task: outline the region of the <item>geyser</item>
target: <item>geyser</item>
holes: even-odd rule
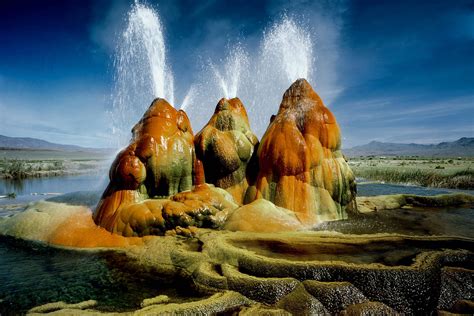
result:
[[[158,13],[151,8],[143,4],[135,3],[128,14],[126,28],[118,39],[116,53],[114,61],[115,75],[115,84],[113,94],[111,117],[112,130],[118,145],[122,146],[127,142],[130,129],[146,109],[145,105],[155,98],[159,97],[167,99],[172,105],[174,101],[174,79],[166,57],[166,48],[162,24]]]
[[[262,136],[268,123],[268,118],[273,114],[282,94],[291,83],[300,78],[312,79],[314,58],[312,38],[308,28],[296,19],[286,15],[266,29],[256,52],[247,51],[243,42],[229,43],[224,57],[218,60],[207,60],[202,66],[202,72],[188,89],[181,102],[176,102],[174,90],[174,77],[168,58],[163,27],[158,12],[151,7],[140,3],[135,3],[131,7],[126,20],[126,27],[117,40],[116,52],[114,58],[114,88],[112,94],[112,108],[109,113],[112,130],[112,145],[118,148],[125,146],[128,141],[129,131],[146,109],[145,105],[155,98],[163,98],[189,113],[193,126],[200,128],[206,124],[215,102],[223,97],[230,99],[238,96],[247,107],[248,115],[252,117],[253,129],[257,136]]]
[[[242,90],[247,88],[245,83],[249,78],[249,69],[251,61],[249,54],[245,51],[239,42],[227,49],[226,55],[222,60],[216,61],[209,60],[202,65],[202,72],[199,74],[198,79],[188,90],[181,105],[181,109],[188,111],[191,115],[194,126],[204,126],[208,117],[212,114],[209,100],[218,100],[223,97],[228,99],[247,94]]]
[[[242,204],[244,201],[249,182],[253,184],[253,180],[255,172],[249,164],[254,154],[258,139],[255,134],[251,131],[248,117],[244,106],[238,98],[227,99],[223,98],[219,102],[216,107],[214,114],[204,128],[196,135],[195,140],[196,155],[203,163],[205,177],[205,181],[227,190],[233,197],[237,203]]]
[[[259,146],[257,138],[251,130],[247,114],[243,104],[238,98],[220,100],[213,115],[206,126],[195,137],[185,111],[175,109],[163,99],[156,99],[133,129],[132,141],[116,158],[110,169],[110,182],[99,203],[94,216],[95,222],[109,231],[127,236],[138,236],[179,232],[194,226],[214,228],[222,227],[233,230],[280,231],[307,229],[321,222],[346,218],[352,212],[356,212],[354,175],[344,159],[340,150],[340,131],[334,117],[305,79],[298,79],[284,94],[278,114],[273,118]],[[249,222],[265,222],[265,227],[249,225]],[[226,221],[230,217],[232,223],[226,226]]]
[[[232,98],[237,97],[241,83],[241,79],[247,79],[242,77],[248,74],[246,72],[249,62],[247,54],[242,48],[240,44],[232,48],[229,53],[224,62],[222,69],[219,69],[219,66],[211,62],[210,61],[210,65],[218,84],[220,87],[225,98]]]
[[[272,118],[271,122],[260,143],[257,154],[259,170],[253,195],[249,200],[255,200],[261,198],[271,201],[278,206],[294,211],[297,217],[302,223],[310,225],[320,222],[347,218],[348,214],[356,211],[356,190],[355,177],[343,156],[340,147],[341,143],[340,130],[334,116],[305,79],[297,79],[285,93],[277,115]]]
[[[283,16],[281,20],[274,23],[264,34],[257,57],[255,71],[251,78],[247,79],[249,85],[253,85],[246,89],[247,95],[240,96],[249,107],[249,115],[253,118],[254,130],[259,137],[262,136],[268,123],[268,118],[275,113],[275,105],[280,103],[281,96],[290,85],[299,78],[305,78],[311,82],[313,75],[313,44],[309,30],[302,24],[287,16]]]
[[[268,77],[271,72],[278,74],[269,81],[274,85],[276,79],[285,83],[284,87],[279,87],[284,89],[291,83],[295,81],[299,78],[311,79],[313,58],[313,46],[310,33],[292,19],[285,16],[281,22],[275,24],[265,33],[261,49],[261,68],[258,70]]]
[[[180,109],[186,109],[190,116],[193,126],[200,127],[206,124],[208,117],[212,115],[212,100],[218,100],[223,97],[230,99],[238,96],[247,107],[248,113],[252,120],[252,128],[257,136],[262,136],[268,123],[268,119],[274,113],[284,91],[298,78],[307,78],[310,82],[313,77],[313,43],[308,28],[294,19],[287,16],[283,16],[265,31],[256,52],[246,51],[244,43],[238,42],[228,46],[225,53],[225,57],[217,61],[210,60],[202,65],[202,71],[199,75],[197,80],[188,91]]]

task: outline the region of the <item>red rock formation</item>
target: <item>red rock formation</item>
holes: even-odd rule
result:
[[[234,198],[239,204],[243,203],[250,176],[247,171],[249,171],[247,166],[251,159],[258,141],[257,137],[253,133],[250,128],[248,117],[245,109],[242,103],[238,98],[228,99],[222,98],[216,106],[215,112],[205,127],[197,134],[195,139],[196,155],[199,160],[203,162],[205,179],[206,183],[211,183],[218,187],[226,189]]]
[[[305,225],[310,225],[323,221],[347,218],[347,212],[355,211],[355,182],[353,173],[347,164],[340,150],[340,130],[332,113],[324,105],[322,101],[306,80],[299,78],[285,93],[277,115],[273,118],[262,139],[257,152],[259,171],[255,187],[249,189],[251,201],[260,198],[267,199],[276,205],[294,211],[298,219]]]

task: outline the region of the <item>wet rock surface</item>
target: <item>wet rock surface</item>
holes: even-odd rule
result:
[[[398,312],[408,314],[425,314],[436,310],[440,295],[440,285],[441,267],[448,262],[455,262],[459,265],[469,265],[473,263],[472,242],[463,246],[458,246],[455,241],[450,246],[457,250],[432,251],[424,251],[420,250],[409,265],[402,265],[388,266],[378,263],[370,263],[360,264],[348,263],[339,259],[340,251],[334,249],[332,259],[328,257],[322,261],[300,261],[290,260],[286,257],[269,257],[244,247],[236,247],[236,240],[259,239],[258,236],[244,236],[239,233],[228,239],[218,238],[219,248],[216,242],[210,240],[209,250],[211,254],[222,259],[228,260],[239,267],[239,271],[248,275],[253,275],[259,278],[286,278],[290,276],[298,280],[303,281],[306,291],[315,297],[331,313],[341,312],[351,305],[374,301],[383,303]],[[371,242],[371,237],[339,236],[325,236],[320,239],[311,234],[295,233],[290,235],[269,237],[270,241],[275,239],[286,240],[288,244],[301,244],[302,242],[318,244],[325,242],[344,244],[349,243],[359,246]],[[380,237],[376,238],[387,244],[393,244],[396,249],[402,239],[409,242],[411,238],[401,237]],[[426,238],[426,242],[436,243],[443,241],[439,238]],[[460,247],[467,250],[460,251]],[[298,245],[293,248],[297,251]]]
[[[289,312],[293,315],[328,315],[330,314],[327,308],[318,300],[314,296],[307,292],[305,288],[299,284],[293,291],[278,301],[277,306],[280,308]]]
[[[341,312],[340,315],[362,316],[379,315],[385,315],[390,316],[401,315],[396,311],[383,303],[377,302],[366,302],[362,303],[356,304],[351,305],[346,309]]]
[[[266,232],[277,232],[302,230],[306,228],[291,211],[277,206],[265,199],[258,199],[248,204],[244,205],[233,211],[227,220],[223,228],[227,230],[235,231]]]
[[[471,238],[459,236],[438,236],[422,235],[418,236],[379,234],[353,235],[327,231],[274,233],[233,232],[199,229],[190,237],[172,236],[149,236],[145,238],[128,238],[119,236],[121,249],[131,260],[127,269],[152,272],[170,280],[178,276],[185,282],[180,284],[206,296],[231,292],[236,293],[247,299],[238,303],[219,303],[221,307],[212,310],[216,312],[252,314],[344,314],[354,315],[365,314],[430,314],[438,311],[449,312],[468,312],[473,291],[474,242]],[[7,232],[17,231],[17,237],[37,238],[43,231],[46,235],[39,240],[48,241],[50,235],[46,227],[57,226],[58,216],[47,216],[53,202],[42,202],[23,216],[31,215],[39,221],[35,224],[40,230],[34,234],[20,235],[31,226],[21,226],[24,218],[12,217],[0,223],[0,228],[8,228]],[[194,302],[175,302],[171,296],[169,303],[150,297],[160,311],[196,311],[201,301],[208,305],[207,298],[201,298]],[[69,306],[64,310],[56,310],[56,314],[67,313]],[[92,306],[85,313],[98,313]],[[77,206],[70,206],[70,212],[81,209]],[[61,211],[59,207],[51,215],[57,215]]]
[[[332,114],[306,80],[300,78],[285,93],[277,114],[273,117],[260,145],[256,136],[252,131],[244,105],[238,98],[220,100],[211,119],[195,137],[185,111],[174,109],[165,99],[156,99],[132,130],[132,139],[129,145],[118,154],[110,169],[110,182],[96,208],[94,219],[97,224],[111,232],[125,236],[159,235],[178,226],[194,226],[206,227],[199,218],[207,215],[197,210],[213,208],[201,198],[202,204],[198,205],[192,201],[183,201],[188,207],[169,206],[173,203],[159,201],[207,183],[228,191],[237,205],[249,204],[233,214],[233,222],[227,229],[254,231],[282,231],[307,229],[318,223],[346,218],[357,211],[355,178],[340,150],[341,142],[340,130]],[[265,229],[250,223],[264,219],[269,225]],[[261,199],[269,201],[263,206]],[[163,214],[159,209],[168,209]]]
[[[181,192],[166,199],[147,199],[140,202],[121,207],[114,219],[114,223],[111,228],[114,233],[119,233],[126,237],[153,235],[162,235],[166,233],[171,233],[182,234],[191,236],[195,227],[218,228],[223,225],[229,213],[237,207],[233,200],[226,191],[203,184],[194,188],[190,191]]]
[[[294,245],[293,252],[303,243],[351,244],[359,246],[369,244],[374,240],[398,247],[401,242],[421,241],[434,244],[448,240],[457,241],[448,237],[418,237],[377,235],[371,236],[344,235],[326,232],[270,234],[220,232],[201,230],[195,238],[190,240],[182,237],[150,237],[142,247],[136,247],[125,252],[132,259],[131,264],[140,269],[161,269],[160,274],[181,275],[194,290],[213,296],[192,302],[176,304],[160,298],[148,300],[147,307],[137,310],[137,314],[158,312],[175,313],[230,313],[246,315],[305,315],[320,314],[324,315],[431,314],[439,310],[452,311],[469,310],[473,284],[471,267],[474,261],[473,241],[462,240],[458,246],[436,251],[419,251],[410,264],[390,266],[374,262],[356,264],[340,261],[338,248],[333,250],[332,259],[328,257],[322,261],[299,261],[266,256],[246,248],[239,240],[283,240]],[[95,311],[89,308],[85,314]]]
[[[141,119],[132,129],[132,139],[130,145],[120,152],[112,164],[109,174],[110,182],[102,196],[94,215],[95,222],[100,226],[119,234],[125,232],[127,236],[131,234],[129,223],[122,224],[117,222],[117,217],[121,217],[121,208],[141,202],[147,198],[162,197],[167,197],[192,188],[193,182],[193,165],[195,161],[193,134],[189,120],[184,111],[177,111],[165,99],[155,99]]]
[[[349,282],[323,282],[312,280],[305,280],[303,284],[307,292],[320,300],[330,313],[334,314],[338,313],[350,305],[362,303],[369,301],[362,292]]]
[[[356,192],[355,178],[340,150],[341,142],[340,130],[332,113],[325,106],[320,98],[305,79],[298,79],[285,93],[277,115],[273,117],[270,124],[261,140],[257,154],[259,169],[255,187],[249,189],[249,201],[256,199],[263,198],[272,202],[276,205],[291,210],[304,225],[312,225],[325,221],[335,220],[347,218],[348,213],[356,212],[355,196]]]
[[[441,283],[440,296],[438,305],[438,309],[445,310],[451,310],[463,313],[467,312],[472,313],[474,310],[471,305],[471,309],[468,304],[461,304],[460,301],[465,300],[474,300],[474,264],[469,268],[471,269],[458,267],[443,267],[441,275]],[[470,309],[472,311],[466,311]]]
[[[217,105],[214,113],[210,120],[202,130],[195,136],[196,156],[203,164],[206,183],[211,183],[230,192],[238,204],[243,204],[248,185],[254,181],[255,173],[251,166],[247,168],[254,154],[258,141],[256,135],[251,131],[247,113],[241,101],[237,98],[231,99],[221,99]]]

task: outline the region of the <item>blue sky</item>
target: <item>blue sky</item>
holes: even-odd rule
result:
[[[198,79],[201,60],[224,58],[226,44],[238,40],[250,54],[255,54],[264,30],[285,13],[301,21],[310,32],[314,43],[315,66],[313,86],[336,116],[343,132],[345,148],[371,141],[434,143],[474,135],[474,1],[214,1],[149,1],[148,4],[158,11],[164,27],[169,61],[174,74],[177,99],[182,99],[190,85]],[[122,32],[131,2],[98,0],[44,1],[2,0],[0,7],[0,134],[41,138],[49,141],[93,147],[104,147],[110,144],[110,125],[105,111],[110,110],[113,79],[112,58],[118,35]],[[218,100],[210,100],[212,110]],[[192,126],[197,131],[203,126]]]

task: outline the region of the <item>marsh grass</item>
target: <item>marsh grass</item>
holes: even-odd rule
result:
[[[427,170],[420,169],[416,170],[395,170],[375,168],[368,169],[357,169],[355,172],[357,177],[367,178],[366,179],[398,183],[414,184],[422,186],[431,187],[462,189],[474,189],[474,170],[465,170],[453,173],[454,174],[442,174]]]
[[[4,173],[6,177],[14,179],[19,179],[26,178],[28,175],[29,168],[25,162],[26,161],[18,160],[7,160],[5,159],[2,164],[2,173]]]
[[[17,159],[8,159],[4,158],[0,163],[0,177],[11,179],[22,179],[32,177],[38,177],[56,175],[61,175],[64,171],[65,167],[63,162],[58,160],[54,161],[25,160]]]
[[[383,181],[393,183],[410,184],[431,187],[459,189],[474,189],[474,169],[471,168],[473,164],[471,159],[460,159],[456,160],[450,159],[399,159],[393,158],[387,159],[370,157],[373,159],[356,159],[351,161],[350,164],[356,176],[362,178],[370,180]]]

